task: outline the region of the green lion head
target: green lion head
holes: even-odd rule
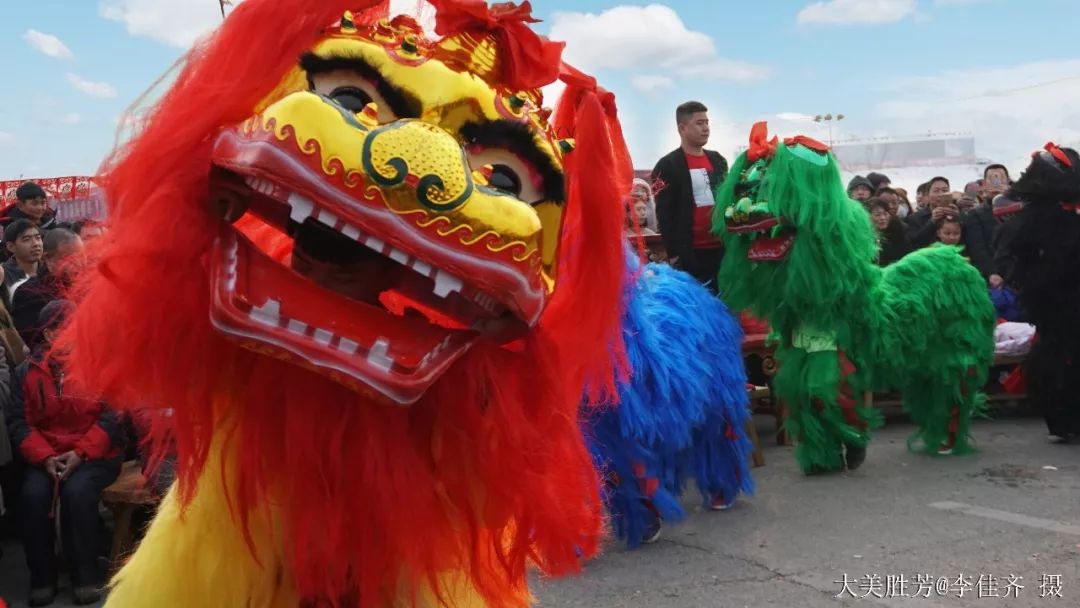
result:
[[[757,123],[752,130],[749,149],[737,158],[726,181],[718,189],[713,231],[723,238],[726,250],[718,282],[727,304],[769,319],[775,329],[782,330],[796,321],[821,327],[835,326],[845,307],[860,305],[879,272],[873,262],[877,252],[877,242],[870,218],[863,205],[847,197],[835,159],[824,144],[803,136],[783,140],[768,139],[766,123]]]

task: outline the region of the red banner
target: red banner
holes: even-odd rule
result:
[[[72,222],[85,219],[105,220],[106,212],[102,191],[86,176],[70,176],[64,177],[0,181],[0,193],[4,207],[17,203],[16,190],[23,183],[30,181],[37,183],[48,193],[49,206],[57,210],[57,220],[63,222]]]

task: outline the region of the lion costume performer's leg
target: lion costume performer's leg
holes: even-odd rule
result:
[[[678,500],[690,477],[694,477],[707,505],[718,497],[732,502],[739,493],[751,494],[754,487],[748,464],[752,447],[744,429],[749,413],[741,354],[741,330],[721,302],[689,276],[666,266],[650,265],[640,270],[634,263],[628,271],[632,280],[623,316],[623,329],[632,376],[620,384],[618,406],[586,406],[586,430],[597,464],[605,479],[605,498],[617,536],[626,539],[631,547],[637,546],[659,517],[668,522],[686,517]]]
[[[235,459],[228,457],[222,462],[216,453],[210,458],[190,504],[182,505],[175,486],[165,497],[138,550],[114,578],[106,606],[122,608],[152,605],[156,608],[188,608],[192,606],[248,606],[264,608],[295,608],[307,605],[359,606],[356,596],[335,598],[300,598],[289,575],[280,520],[273,506],[247,513],[246,534],[239,514],[235,513],[225,488],[230,478],[229,468],[235,466]],[[457,583],[449,573],[439,581],[446,604],[458,608],[480,608],[485,605],[480,595],[463,582]],[[411,602],[389,590],[386,597],[375,604],[387,606],[408,606]],[[418,608],[440,605],[426,588],[415,603]],[[520,605],[528,604],[528,594],[522,591]]]
[[[1043,414],[1049,435],[1067,440],[1072,435],[1080,435],[1080,364],[1080,337],[1068,335],[1073,330],[1072,323],[1055,325],[1048,323],[1047,329],[1040,328],[1040,333],[1024,366],[1024,375],[1028,388],[1027,395]]]
[[[691,448],[682,452],[680,464],[672,470],[680,474],[668,486],[683,489],[689,476],[693,476],[706,505],[731,504],[740,493],[753,494],[754,488],[749,466],[753,446],[744,429],[751,417],[746,386],[746,374],[742,356],[742,331],[737,321],[721,300],[686,274],[663,265],[649,265],[646,270],[651,292],[645,305],[662,339],[669,342],[657,359],[674,365],[683,373],[693,373],[702,387],[701,412],[692,429]],[[677,370],[671,369],[664,373],[672,377]],[[670,353],[686,353],[674,357]]]
[[[837,350],[835,344],[828,335],[812,335],[805,331],[796,333],[795,347],[778,349],[779,370],[774,381],[776,397],[787,405],[789,410],[784,429],[794,437],[797,445],[795,455],[801,470],[808,474],[842,470],[846,466],[853,469],[861,463],[871,437],[870,431],[880,426],[882,421],[880,414],[871,409],[857,405],[854,395],[862,393],[853,390],[850,381],[855,369],[845,355]]]
[[[919,428],[909,438],[908,445],[932,455],[949,453],[960,455],[972,452],[970,433],[971,419],[984,413],[985,396],[982,392],[993,359],[995,314],[984,279],[953,247],[935,246],[914,253],[886,268],[874,297],[885,303],[879,315],[884,325],[879,333],[876,371],[878,384],[901,389],[905,409]]]
[[[212,457],[199,482],[196,493],[190,504],[182,506],[176,486],[165,497],[138,550],[113,580],[107,606],[123,608],[146,605],[148,601],[162,608],[184,608],[204,604],[212,596],[220,606],[261,606],[269,608],[294,608],[301,603],[283,565],[279,524],[268,510],[249,514],[247,540],[233,515],[222,484],[228,479],[218,458]],[[249,549],[248,538],[254,545]]]

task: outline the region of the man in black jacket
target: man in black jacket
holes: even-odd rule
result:
[[[917,249],[929,246],[936,241],[937,224],[947,216],[960,217],[959,209],[952,201],[950,194],[950,184],[947,178],[938,176],[930,180],[925,201],[916,212],[906,219],[908,239],[912,247]]]
[[[79,236],[68,230],[61,228],[55,228],[47,233],[44,240],[44,258],[46,262],[47,272],[29,279],[17,290],[12,298],[11,313],[15,327],[27,346],[32,350],[37,346],[42,336],[38,321],[41,310],[51,301],[61,298],[70,287],[74,278],[80,267],[83,244]]]
[[[4,227],[20,219],[26,219],[43,230],[53,228],[56,223],[56,213],[47,206],[47,195],[44,189],[38,184],[34,182],[25,182],[18,187],[16,191],[17,202],[0,211],[0,226]]]
[[[676,121],[681,140],[680,147],[659,160],[651,174],[656,188],[656,208],[660,231],[668,257],[672,264],[696,277],[700,282],[713,289],[723,252],[721,241],[710,234],[712,212],[714,205],[713,191],[725,177],[728,169],[727,161],[717,152],[703,149],[709,138],[709,121],[706,107],[699,102],[691,101],[679,106],[676,111]]]

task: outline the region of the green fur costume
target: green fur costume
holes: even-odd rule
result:
[[[774,380],[774,393],[790,407],[786,428],[797,440],[796,458],[805,473],[854,468],[862,461],[871,428],[880,425],[880,415],[860,405],[865,390],[900,389],[905,409],[919,426],[908,445],[931,454],[971,452],[968,434],[971,417],[981,411],[986,398],[980,393],[993,358],[995,315],[984,279],[953,247],[937,246],[915,252],[883,269],[873,263],[878,247],[870,218],[863,206],[846,195],[835,160],[824,145],[807,138],[768,141],[764,122],[752,130],[750,148],[736,160],[726,181],[718,189],[714,231],[724,239],[726,251],[719,275],[720,293],[731,308],[750,311],[770,322],[777,340],[778,373]]]

